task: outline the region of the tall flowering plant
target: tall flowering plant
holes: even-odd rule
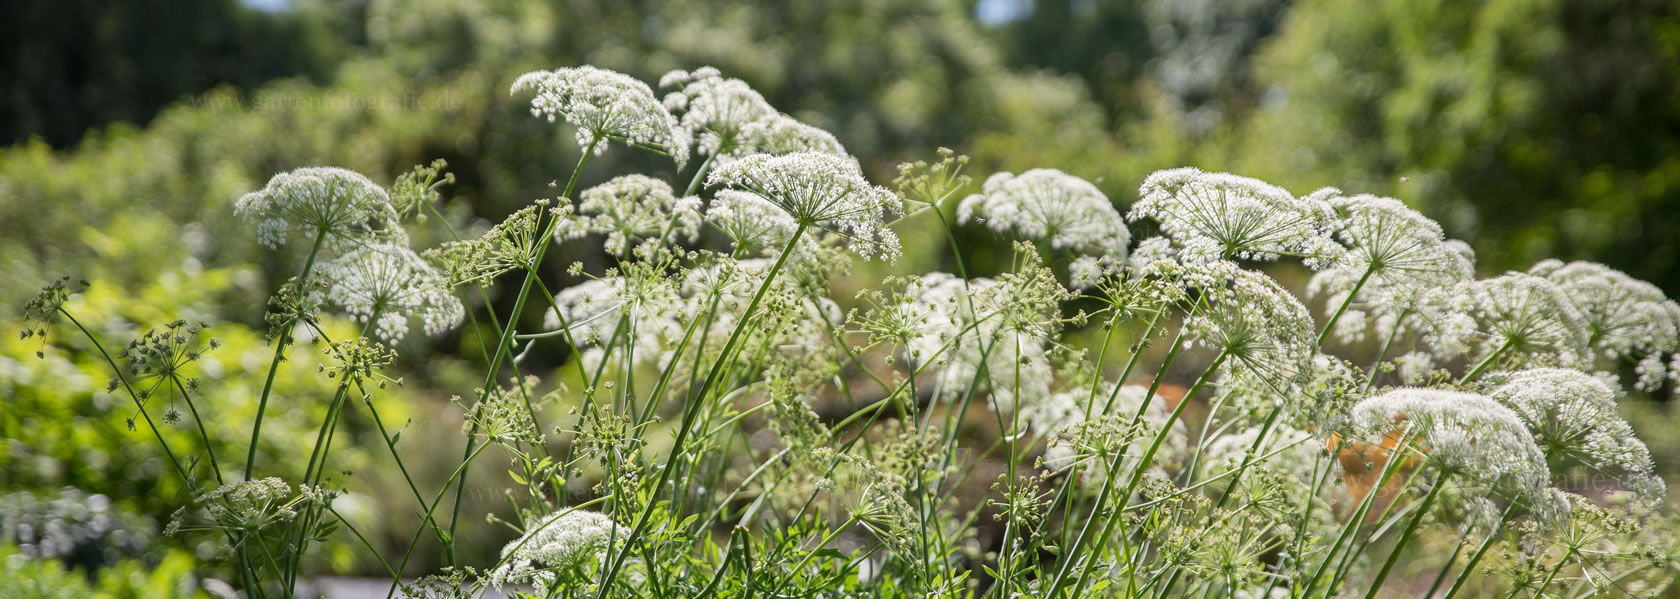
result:
[[[1626,385],[1650,391],[1680,382],[1680,308],[1655,288],[1602,265],[1546,261],[1525,272],[1475,279],[1474,253],[1399,200],[1322,189],[1303,196],[1255,179],[1182,167],[1148,176],[1127,211],[1086,180],[1047,167],[970,182],[965,158],[943,149],[936,161],[905,164],[891,187],[879,186],[832,135],[780,113],[746,84],[708,67],[665,76],[666,97],[627,75],[580,66],[528,73],[512,85],[537,117],[569,127],[584,150],[557,197],[538,200],[478,235],[464,235],[437,208],[443,165],[422,166],[386,190],[359,174],[327,167],[290,170],[236,203],[262,243],[305,255],[302,269],[271,300],[273,358],[245,457],[217,455],[200,418],[215,401],[194,391],[193,363],[216,343],[198,341],[199,325],[171,322],[113,353],[65,307],[75,287],[60,281],[27,305],[33,336],[62,321],[90,337],[148,430],[189,419],[200,433],[197,447],[157,445],[196,497],[168,528],[221,544],[247,596],[291,596],[308,574],[303,557],[324,538],[348,535],[391,577],[390,595],[575,597],[932,596],[991,597],[1319,597],[1378,594],[1580,596],[1603,592],[1656,593],[1673,574],[1674,526],[1650,452],[1616,410]],[[398,340],[444,333],[470,317],[482,335],[483,385],[460,398],[467,449],[441,481],[413,477],[379,408]],[[349,411],[365,409],[413,497],[412,534],[397,552],[377,547],[337,511],[343,495],[372,491],[327,484],[336,430]],[[254,453],[275,380],[305,338],[331,358],[320,374],[337,382],[300,480],[265,477]],[[510,460],[512,537],[497,555],[456,552],[465,477],[490,450]],[[956,272],[901,272],[848,298],[831,292],[858,259],[896,262],[908,237],[940,236]],[[702,155],[685,184],[629,173],[577,192],[589,158],[619,143],[672,157],[680,172]],[[955,227],[979,228],[1008,241],[1009,268],[986,278],[969,273]],[[573,263],[569,288],[543,280],[541,267],[557,242],[599,241],[607,260],[598,270]],[[416,251],[403,218],[432,214],[454,241]],[[1292,259],[1315,272],[1305,290],[1292,290],[1268,274],[1268,264]],[[363,324],[359,337],[333,340],[317,321],[329,309]],[[539,348],[571,357],[558,372],[533,373],[523,360]],[[423,573],[411,561],[421,543],[440,544],[446,567]],[[469,314],[460,298],[499,286],[512,298]],[[540,329],[520,328],[531,310],[545,315]]]

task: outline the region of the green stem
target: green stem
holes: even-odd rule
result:
[[[458,480],[463,479],[468,467],[474,460],[489,444],[487,443],[475,447],[442,485],[424,513],[422,521],[432,519],[435,511],[450,487],[455,484]],[[426,527],[422,526],[416,528],[404,554],[403,558],[395,570],[399,574],[404,571]],[[401,580],[393,579],[392,587],[388,593],[387,599],[393,595]]]
[[[1444,473],[1435,483],[1426,495],[1417,511],[1411,518],[1376,576],[1369,587],[1364,599],[1373,599],[1381,588],[1383,584],[1414,534],[1442,489],[1446,486],[1447,477]]]
[[[493,388],[501,362],[508,355],[518,319],[522,312],[528,295],[553,236],[553,231],[558,222],[558,217],[554,217],[541,232],[536,250],[526,268],[526,273],[515,299],[515,304],[507,319],[490,363],[487,367],[481,395],[477,400],[482,401]],[[445,541],[451,564],[454,562],[453,541],[460,514],[466,479],[464,473],[457,484],[448,535]],[[584,149],[570,176],[562,197],[571,197],[585,165],[602,139],[596,136]],[[476,423],[469,427],[464,454],[472,454],[475,449],[477,428]]]
[[[219,485],[224,483],[212,441],[197,410],[187,390],[177,375],[170,374],[170,380],[182,395],[189,408],[202,439],[209,459],[213,474]]]
[[[1506,340],[1460,380],[1461,383],[1467,383],[1475,379],[1499,357],[1512,346],[1511,340]]]
[[[808,224],[801,222],[766,275],[765,279],[741,316],[697,393],[690,398],[667,458],[666,462],[652,488],[654,495],[665,485],[679,458],[684,451],[684,445],[704,399],[716,383],[737,343],[750,322],[758,306],[787,260],[794,251]],[[629,547],[645,529],[658,502],[651,495],[627,538],[625,549],[618,551],[607,569],[597,597],[603,599],[607,596],[615,581],[616,575],[629,553]]]
[[[1395,320],[1393,328],[1386,337],[1368,370],[1367,380],[1362,389],[1368,392],[1373,385],[1379,373],[1379,368],[1402,329],[1402,323],[1410,314],[1410,309],[1402,311]]]
[[[121,369],[98,340],[96,336],[66,310],[60,307],[58,312],[80,330],[99,352],[136,405],[139,412],[168,458],[182,478],[190,493],[196,490],[194,481],[189,473],[182,465],[163,437],[146,410],[144,404],[134,390]]]
[[[1126,503],[1142,480],[1153,459],[1174,425],[1197,392],[1211,379],[1230,354],[1222,351],[1185,393],[1155,436],[1150,446],[1141,456],[1129,476],[1126,488],[1119,496],[1121,503]],[[1121,519],[1122,510],[1116,510],[1109,517],[1103,530],[1097,539],[1096,546],[1101,547],[1107,543],[1117,522]],[[1084,567],[1072,591],[1074,597],[1080,597],[1093,570]],[[1154,394],[1146,394],[1136,421],[1140,420]],[[1060,584],[1052,584],[1050,596],[1055,596]],[[1077,556],[1077,552],[1070,552],[1069,556]],[[1111,466],[1110,479],[1115,469]],[[1161,383],[1158,375],[1155,385]],[[1058,579],[1062,579],[1062,573],[1058,572]],[[1103,503],[1099,499],[1098,506]]]
[[[1539,586],[1532,597],[1532,599],[1539,599],[1544,596],[1544,592],[1550,585],[1563,568],[1575,554],[1575,550],[1572,546],[1569,550],[1548,573],[1546,577]]]
[[[278,332],[279,337],[276,341],[276,349],[267,374],[264,386],[259,398],[259,405],[254,419],[251,437],[249,443],[244,478],[249,481],[253,474],[261,427],[280,363],[285,359],[285,349],[291,338],[293,323],[280,327],[284,330]],[[305,288],[319,252],[327,235],[327,229],[322,229],[318,232],[299,279],[299,293],[308,293]]]
[[[1336,323],[1349,307],[1357,294],[1375,272],[1376,266],[1373,262],[1367,269],[1355,285],[1348,293],[1345,299],[1327,322],[1317,338],[1316,346],[1321,348],[1333,330]]]
[[[1502,530],[1505,519],[1515,509],[1517,504],[1513,502],[1506,510],[1493,530],[1489,532],[1485,540],[1471,556],[1464,567],[1451,584],[1442,599],[1451,599],[1461,590],[1485,553],[1492,547]]]

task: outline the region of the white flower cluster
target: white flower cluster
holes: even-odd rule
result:
[[[610,542],[622,545],[629,531],[601,513],[571,509],[558,514],[550,516],[533,525],[519,538],[506,545],[501,552],[502,564],[490,573],[489,584],[493,587],[525,583],[534,584],[541,588],[549,588],[588,567],[606,551]]]
[[[1639,358],[1637,387],[1649,391],[1661,387],[1665,375],[1680,380],[1680,372],[1670,372],[1663,359],[1680,351],[1680,306],[1666,297],[1657,287],[1600,264],[1587,262],[1562,263],[1553,259],[1536,264],[1529,272],[1553,282],[1562,294],[1578,307],[1588,335],[1587,344],[1595,356],[1614,360],[1629,357]]]
[[[1525,423],[1550,464],[1554,476],[1562,478],[1566,469],[1614,477],[1624,486],[1649,502],[1659,500],[1666,487],[1655,471],[1649,449],[1637,437],[1631,426],[1621,417],[1616,405],[1617,391],[1598,378],[1576,370],[1541,368],[1492,375],[1487,394],[1513,411]]]
[[[557,239],[575,238],[591,233],[606,235],[604,249],[611,254],[623,256],[628,250],[632,240],[666,241],[680,239],[692,241],[698,233],[701,218],[699,197],[676,197],[669,183],[642,175],[624,175],[583,191],[577,208],[578,218],[565,220],[554,229]]]
[[[670,114],[645,83],[624,74],[591,66],[581,66],[544,71],[533,71],[520,76],[511,87],[511,93],[535,91],[530,107],[532,115],[550,121],[563,120],[577,128],[577,143],[586,147],[593,143],[597,152],[605,150],[604,140],[620,140],[632,145],[651,148],[668,154],[681,167],[689,157],[691,141],[688,131]]]
[[[665,97],[664,104],[697,141],[699,153],[713,156],[721,164],[754,154],[783,155],[800,152],[814,152],[843,156],[850,156],[832,134],[778,112],[756,91],[740,79],[726,78],[716,69],[708,66],[689,71],[674,70],[661,77],[660,87],[677,89]]]
[[[1267,260],[1285,256],[1300,256],[1315,269],[1330,265],[1341,252],[1329,235],[1334,213],[1326,197],[1335,191],[1326,190],[1297,199],[1286,190],[1255,179],[1220,173],[1207,173],[1188,167],[1151,173],[1140,188],[1140,198],[1128,214],[1128,221],[1154,220],[1176,248],[1181,261],[1202,262],[1223,259]]]
[[[1447,331],[1439,337],[1438,355],[1446,357],[1469,350],[1471,356],[1481,359],[1501,351],[1519,356],[1535,364],[1557,366],[1582,366],[1588,357],[1586,325],[1577,306],[1552,281],[1532,275],[1513,272],[1461,286],[1461,307],[1475,328],[1462,336],[1453,337],[1455,332],[1461,332],[1468,327],[1459,327],[1459,331]]]
[[[1516,413],[1494,400],[1480,394],[1424,388],[1399,388],[1361,401],[1353,409],[1352,418],[1355,429],[1369,435],[1401,434],[1412,438],[1406,453],[1419,456],[1459,481],[1486,484],[1492,493],[1509,493],[1513,499],[1541,500],[1549,495],[1551,477],[1543,452],[1534,442],[1526,426]]]
[[[783,155],[802,152],[813,152],[841,156],[850,155],[841,143],[830,133],[820,128],[812,126],[786,115],[778,114],[754,121],[744,126],[735,145],[723,154],[724,160],[732,160],[754,154]]]
[[[320,236],[331,247],[342,249],[365,243],[373,236],[401,242],[407,239],[397,222],[398,217],[386,191],[361,174],[346,169],[330,167],[307,167],[274,175],[262,189],[243,195],[235,204],[235,214],[256,224],[258,241],[270,247],[280,247],[295,233],[311,241]]]
[[[1169,272],[1184,288],[1197,290],[1200,295],[1192,306],[1184,324],[1192,345],[1203,345],[1223,352],[1233,375],[1243,378],[1270,381],[1276,391],[1288,390],[1306,374],[1316,353],[1314,324],[1309,313],[1296,297],[1283,288],[1273,279],[1259,272],[1247,270],[1227,261],[1216,261],[1180,268],[1157,262],[1157,268]]]
[[[1149,387],[1140,385],[1119,385],[1112,381],[1105,381],[1093,398],[1088,388],[1060,392],[1022,407],[1022,418],[1042,435],[1052,439],[1044,451],[1045,466],[1054,470],[1069,468],[1079,459],[1083,443],[1078,438],[1080,424],[1107,417],[1117,422],[1128,423],[1141,412],[1142,422],[1148,425],[1143,434],[1127,441],[1124,459],[1115,472],[1124,473],[1132,470],[1158,432],[1167,426],[1173,410],[1168,398],[1158,393],[1144,406]],[[1151,462],[1150,472],[1166,474],[1182,467],[1189,454],[1189,432],[1183,421],[1175,419]],[[1100,487],[1108,476],[1108,463],[1094,463],[1084,469],[1081,482],[1089,491]],[[1091,409],[1085,410],[1088,401]]]
[[[720,166],[710,174],[708,185],[734,187],[758,196],[786,212],[799,224],[820,227],[847,237],[853,250],[866,257],[896,258],[899,248],[898,238],[885,224],[886,217],[903,212],[902,204],[894,193],[868,183],[855,159],[816,152],[801,152],[780,156],[756,154]]]
[[[742,80],[725,77],[714,67],[702,67],[693,71],[673,70],[662,77],[659,84],[660,88],[677,88],[675,92],[665,95],[664,104],[694,136],[700,153],[714,155],[733,149],[743,130],[749,124],[775,116],[776,112],[762,96]]]
[[[639,267],[627,272],[590,279],[554,294],[560,312],[551,309],[545,314],[544,329],[559,330],[564,326],[572,340],[583,353],[583,361],[589,371],[596,368],[605,354],[605,347],[617,346],[620,351],[634,351],[633,359],[638,363],[660,363],[669,353],[669,344],[682,336],[684,305],[678,294],[675,282],[658,272]]]
[[[718,192],[706,209],[705,220],[730,238],[739,254],[748,255],[755,253],[774,253],[787,244],[797,225],[792,216],[759,196],[737,190],[723,190]],[[810,245],[810,240],[801,240],[801,245]]]
[[[999,234],[1011,233],[1027,238],[1047,241],[1052,248],[1091,252],[1113,260],[1124,260],[1131,237],[1124,221],[1106,196],[1089,182],[1054,169],[1032,169],[1017,176],[1006,172],[996,173],[986,180],[981,193],[968,196],[957,207],[957,218],[962,223],[978,221]]]
[[[1351,293],[1356,307],[1337,322],[1337,337],[1350,343],[1360,340],[1373,320],[1382,335],[1401,325],[1401,317],[1418,314],[1432,293],[1454,288],[1473,277],[1474,253],[1462,242],[1445,240],[1439,224],[1391,198],[1360,195],[1330,199],[1338,215],[1334,236],[1346,249],[1331,267],[1316,274],[1308,286],[1309,294],[1327,296],[1327,310],[1343,304]]]
[[[1041,400],[1049,395],[1053,374],[1048,354],[1054,347],[1053,339],[1061,327],[1057,318],[1059,302],[1068,297],[1046,268],[1032,267],[1023,272],[1009,274],[995,280],[983,278],[965,281],[946,273],[934,272],[908,283],[895,301],[877,307],[868,317],[870,328],[887,337],[903,338],[905,355],[913,365],[938,363],[941,393],[956,395],[966,392],[966,383],[980,376],[1002,407],[1012,409],[1018,399]]]
[[[407,335],[410,318],[420,318],[426,334],[438,334],[460,323],[464,316],[462,303],[451,294],[448,281],[405,245],[377,244],[356,249],[322,266],[321,273],[331,284],[326,293],[326,299],[340,306],[359,322],[365,323],[374,318],[374,335],[388,343],[395,343]]]

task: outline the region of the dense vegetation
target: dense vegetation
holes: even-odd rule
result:
[[[346,524],[281,572],[382,574],[413,545],[410,576],[451,564],[489,565],[506,539],[556,507],[583,502],[628,528],[669,521],[695,535],[731,512],[719,497],[646,516],[670,490],[612,468],[644,468],[658,478],[678,412],[645,395],[662,379],[674,390],[695,373],[661,369],[682,360],[597,369],[583,340],[518,345],[519,370],[548,382],[506,389],[552,397],[541,442],[518,440],[519,455],[585,452],[584,429],[555,430],[599,392],[590,379],[616,380],[615,409],[631,404],[632,442],[649,465],[597,464],[511,507],[501,490],[538,486],[493,467],[466,468],[443,507],[401,489],[436,490],[477,437],[454,432],[476,412],[451,408],[445,398],[490,399],[510,372],[497,337],[545,329],[542,293],[521,293],[518,277],[451,293],[474,318],[457,327],[373,338],[396,353],[382,373],[405,383],[379,391],[379,415],[335,406],[345,383],[311,374],[346,357],[300,339],[266,392],[278,330],[262,306],[309,263],[307,250],[265,247],[233,202],[277,174],[327,164],[366,174],[392,198],[421,197],[404,216],[407,243],[418,252],[514,223],[536,198],[567,198],[587,218],[590,198],[562,191],[620,189],[631,172],[715,207],[730,182],[704,185],[727,141],[705,141],[705,124],[684,123],[698,145],[690,162],[616,146],[568,181],[589,140],[530,120],[528,97],[506,94],[512,76],[534,69],[589,62],[653,83],[667,70],[713,64],[789,117],[831,132],[865,181],[893,181],[903,160],[939,161],[930,148],[958,147],[971,174],[1057,167],[1123,216],[1147,204],[1149,174],[1177,164],[1250,175],[1300,192],[1326,185],[1399,198],[1473,247],[1474,272],[1489,280],[1548,258],[1599,261],[1670,290],[1680,281],[1671,159],[1680,48],[1673,9],[1660,2],[1494,2],[1473,6],[1257,1],[1191,9],[1171,2],[1045,4],[1002,22],[978,22],[964,2],[730,3],[493,3],[440,1],[301,4],[274,14],[214,1],[167,27],[147,25],[171,13],[135,5],[31,7],[4,46],[11,61],[2,132],[15,144],[0,153],[0,315],[23,330],[23,300],[67,273],[65,304],[115,355],[124,341],[179,319],[219,346],[189,368],[205,389],[202,422],[172,395],[140,407],[110,382],[109,363],[72,325],[6,342],[0,360],[4,437],[0,533],[26,553],[99,575],[88,586],[115,589],[158,583],[185,594],[267,575],[223,558],[227,538],[159,535],[171,515],[211,487],[212,471],[240,480],[245,463],[294,484],[325,475]],[[971,395],[990,427],[950,430],[950,449],[979,453],[1007,438],[1010,452],[972,458],[965,481],[926,482],[917,509],[970,509],[977,555],[952,544],[921,556],[991,592],[1031,589],[1074,571],[1091,572],[1113,554],[1062,555],[1064,545],[995,519],[1035,495],[989,469],[1042,473],[1055,499],[1039,521],[1065,535],[1066,510],[1104,505],[1054,458],[1052,425],[1021,423],[993,380]],[[993,189],[978,180],[897,227],[896,262],[827,258],[838,271],[803,272],[795,252],[786,277],[858,314],[935,283],[901,278],[935,271],[1031,286],[1114,268],[1141,246],[1053,241],[1053,230],[1004,227],[1010,216],[965,216],[957,200]],[[1590,351],[1593,364],[1469,352],[1429,360],[1384,343],[1384,331],[1407,330],[1359,301],[1339,320],[1326,276],[1288,261],[1263,267],[1326,322],[1373,322],[1373,331],[1341,337],[1337,352],[1382,382],[1499,395],[1481,373],[1567,365],[1620,378],[1631,396],[1618,402],[1668,473],[1680,439],[1667,430],[1669,384],[1635,385],[1653,370],[1642,353]],[[892,447],[908,414],[954,414],[932,388],[900,389],[924,360],[880,337],[858,356],[830,356],[820,385],[751,356],[702,397],[716,409],[798,410],[772,389],[801,388],[820,428],[861,447]],[[1128,381],[1192,387],[1214,355],[1171,363],[1170,335],[1142,348],[1143,328],[1098,326],[1128,308],[1104,290],[1036,288],[1052,347],[1054,392],[1080,386],[1129,397]],[[628,252],[637,236],[580,227],[585,239],[564,238],[529,270],[555,297],[618,271],[689,273],[702,265]],[[788,519],[789,537],[737,539],[723,526],[683,554],[667,539],[674,562],[736,584],[718,559],[740,543],[781,543],[794,559],[831,533],[842,552],[879,545],[872,573],[898,559],[890,538],[848,529],[843,497],[827,509]],[[80,546],[98,545],[72,516],[92,504],[119,514],[138,542],[92,557],[46,552],[16,531],[28,518],[62,521]],[[678,460],[711,469],[713,492],[740,483],[739,460],[763,460],[763,435],[792,452],[800,443],[755,412],[736,421],[745,451],[710,438]],[[1265,418],[1235,404],[1210,414],[1231,376],[1211,367],[1208,388],[1183,400],[1191,439],[1225,439]],[[413,543],[416,500],[467,524],[500,517],[509,527],[466,526]],[[326,310],[305,338],[355,340],[369,314]],[[1401,525],[1429,491],[1455,486],[1400,468],[1414,501],[1373,504]],[[1442,513],[1421,526],[1423,548],[1364,547],[1411,556],[1454,545]],[[684,247],[743,253],[708,215]],[[930,588],[933,564],[898,563],[892,588]],[[323,422],[335,422],[330,471],[305,463]],[[652,500],[597,492],[603,470],[638,482]],[[857,577],[855,556],[815,552],[805,567]],[[1238,587],[1186,569],[1172,593]],[[1164,470],[1183,488],[1210,474],[1195,457]],[[1183,234],[1142,213],[1129,227],[1138,239]],[[1265,545],[1249,564],[1282,573],[1278,545]],[[1176,518],[1211,518],[1226,507],[1203,505]],[[141,582],[148,568],[196,573]],[[1345,578],[1375,574],[1347,556]],[[1035,543],[1008,563],[1008,540]],[[1006,237],[1038,238],[1035,248],[1010,248]],[[1155,483],[1112,475],[1118,490]],[[1599,499],[1600,481],[1567,489]],[[1234,488],[1195,495],[1223,504]],[[177,469],[157,441],[182,450]],[[854,411],[872,400],[901,411]],[[443,157],[446,171],[410,170]],[[62,575],[43,565],[44,589]],[[1331,430],[1291,424],[1317,439]]]

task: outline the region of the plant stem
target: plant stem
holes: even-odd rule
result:
[[[205,446],[213,474],[219,484],[224,483],[212,441],[195,406],[187,390],[177,375],[171,374],[169,378],[173,384],[182,395],[189,408]]]
[[[1401,324],[1410,314],[1410,309],[1402,311],[1395,320],[1393,328],[1386,337],[1368,370],[1367,379],[1363,387],[1363,391],[1369,391],[1373,385],[1379,373],[1379,368],[1402,329]]]
[[[629,551],[629,545],[644,531],[657,504],[655,498],[659,489],[664,487],[679,458],[685,450],[684,445],[705,398],[716,383],[741,336],[748,326],[757,308],[809,225],[801,222],[797,227],[775,262],[767,273],[765,279],[742,314],[700,388],[689,400],[666,461],[652,488],[653,492],[627,538],[625,549],[618,551],[608,567],[597,595],[598,599],[606,598]]]
[[[1317,338],[1316,346],[1321,348],[1333,330],[1337,322],[1347,310],[1360,290],[1375,272],[1376,264],[1372,262],[1352,289],[1348,292],[1347,296],[1327,322]]]
[[[1449,478],[1445,473],[1439,477],[1426,495],[1417,511],[1411,518],[1376,576],[1369,587],[1364,599],[1373,599],[1388,576],[1422,521],[1427,515],[1432,505]]]
[[[285,358],[285,349],[292,336],[293,323],[281,327],[276,342],[276,347],[259,400],[259,405],[254,419],[251,437],[249,443],[244,478],[249,481],[253,474],[261,427],[278,369],[280,364]],[[306,293],[305,288],[317,257],[327,235],[327,229],[321,229],[317,235],[298,281],[299,293]]]
[[[1467,581],[1469,574],[1475,571],[1476,566],[1484,555],[1492,546],[1502,531],[1505,519],[1515,509],[1517,504],[1513,502],[1506,510],[1484,541],[1471,556],[1464,567],[1451,584],[1442,599],[1450,599],[1455,596]]]
[[[502,361],[509,352],[513,335],[538,269],[553,238],[553,231],[560,219],[556,217],[551,219],[539,236],[536,249],[526,267],[526,273],[515,299],[515,304],[504,323],[503,329],[491,361],[487,366],[485,379],[478,401],[482,401],[492,390]],[[454,563],[453,544],[467,478],[464,472],[458,481],[448,534],[445,541],[450,563]],[[584,149],[570,176],[562,196],[570,198],[580,177],[582,170],[603,138],[595,137]],[[470,455],[475,451],[477,425],[470,425],[464,453]]]
[[[1511,340],[1506,340],[1475,367],[1462,378],[1460,382],[1465,383],[1469,382],[1475,379],[1499,357],[1512,346]]]
[[[92,332],[61,306],[58,312],[79,329],[82,333],[94,346],[104,359],[135,404],[139,412],[161,447],[187,486],[189,493],[196,492],[196,485],[191,475],[182,465],[163,437],[146,410],[144,404],[134,390],[121,369]]]

